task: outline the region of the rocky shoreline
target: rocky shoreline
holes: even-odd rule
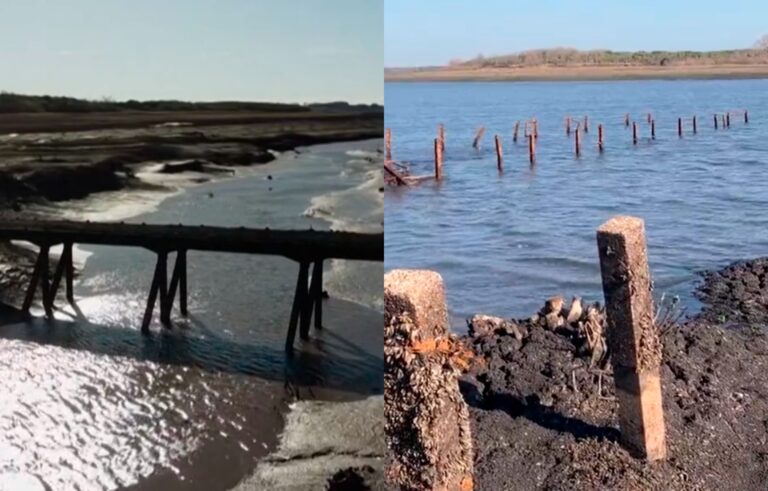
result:
[[[618,443],[618,419],[611,367],[595,340],[595,330],[585,328],[588,323],[602,324],[602,311],[599,305],[574,307],[554,298],[533,318],[516,320],[476,316],[469,321],[469,333],[462,341],[475,352],[475,362],[459,384],[470,411],[475,457],[475,490],[572,489],[761,489],[768,480],[768,387],[763,379],[768,361],[768,336],[763,328],[768,322],[768,311],[763,291],[768,273],[768,258],[738,262],[720,271],[707,273],[697,293],[705,305],[701,313],[678,324],[676,315],[661,311],[657,317],[663,342],[662,391],[670,458],[650,465],[631,457]]]

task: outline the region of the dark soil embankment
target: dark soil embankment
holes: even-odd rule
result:
[[[768,384],[764,378],[768,365],[768,340],[764,327],[768,318],[759,286],[768,261],[762,259],[738,264],[717,273],[707,275],[702,289],[704,301],[712,301],[701,315],[682,324],[669,326],[662,334],[663,348],[662,380],[669,459],[651,465],[633,458],[618,444],[617,408],[610,366],[604,362],[591,366],[589,352],[573,323],[549,329],[544,318],[513,322],[491,333],[471,332],[466,339],[478,355],[478,361],[462,388],[470,407],[475,448],[476,490],[582,489],[735,490],[767,489],[768,483]],[[728,326],[720,323],[722,312],[728,312]]]

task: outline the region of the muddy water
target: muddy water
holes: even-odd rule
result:
[[[645,218],[650,262],[657,294],[678,295],[691,312],[699,308],[691,292],[701,270],[716,269],[734,260],[768,254],[768,199],[765,173],[768,120],[763,112],[768,105],[768,80],[686,81],[514,83],[395,83],[386,85],[386,126],[392,128],[394,158],[411,162],[416,173],[431,173],[432,143],[439,122],[446,124],[445,179],[441,185],[428,184],[412,189],[386,192],[386,267],[423,267],[439,271],[445,280],[454,326],[461,327],[465,317],[478,312],[525,318],[538,310],[546,297],[556,294],[582,295],[592,299],[602,299],[595,229],[614,214],[631,214]],[[536,167],[530,169],[523,139],[516,145],[511,140],[515,121],[534,117],[540,122]],[[581,159],[574,158],[574,141],[564,133],[564,117],[590,115],[590,132],[584,135]],[[750,124],[744,125],[741,113],[732,115],[730,130],[713,130],[712,114],[750,109]],[[504,137],[504,174],[497,173],[493,144],[494,133]],[[639,124],[640,141],[633,147],[631,131],[622,124],[626,112]],[[470,148],[475,131],[481,124],[487,128],[481,151]],[[605,126],[605,154],[597,153],[597,124]],[[652,142],[645,114],[655,114],[657,138]],[[677,117],[686,118],[684,138],[677,137]],[[698,135],[691,135],[691,116],[698,115]]]
[[[381,314],[374,299],[381,299],[382,264],[327,264],[325,273],[330,297],[324,307],[325,327],[302,344],[295,357],[287,360],[282,349],[298,265],[282,258],[190,252],[189,258],[190,316],[182,320],[175,311],[173,330],[163,330],[155,318],[151,337],[142,337],[138,331],[154,264],[154,255],[137,249],[82,246],[81,257],[89,254],[82,276],[76,283],[77,309],[62,308],[55,321],[25,320],[11,311],[5,313],[0,330],[0,428],[0,476],[36,479],[53,489],[229,489],[252,470],[275,443],[288,403],[297,399],[349,400],[381,392]],[[271,164],[247,171],[245,177],[204,184],[167,198],[155,211],[130,219],[137,222],[262,226],[277,228],[340,228],[381,231],[381,198],[373,169],[378,170],[377,141],[318,146],[283,156]],[[108,218],[104,198],[69,204],[68,216]]]

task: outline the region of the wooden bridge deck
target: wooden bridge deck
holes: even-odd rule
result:
[[[368,234],[349,232],[280,230],[199,226],[77,222],[70,221],[14,220],[0,222],[0,240],[14,240],[30,242],[39,246],[40,251],[22,309],[28,311],[40,285],[46,315],[51,317],[60,281],[65,278],[67,299],[74,303],[72,250],[73,244],[88,244],[139,247],[154,251],[158,256],[142,326],[142,333],[148,333],[157,297],[160,299],[160,317],[164,326],[170,327],[170,315],[178,289],[181,314],[187,314],[187,293],[186,254],[189,250],[283,256],[298,262],[299,271],[285,348],[290,351],[293,346],[297,324],[301,323],[301,338],[307,339],[310,320],[314,311],[316,329],[322,328],[322,280],[324,260],[333,258],[351,260],[384,261],[384,234]],[[64,247],[53,277],[50,277],[50,247],[62,243]],[[168,253],[176,253],[172,276],[168,278]],[[314,263],[310,284],[309,266]]]

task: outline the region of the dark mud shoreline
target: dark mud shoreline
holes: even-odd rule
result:
[[[163,189],[162,184],[144,182],[136,176],[137,171],[150,164],[165,164],[160,173],[191,171],[211,175],[235,173],[234,168],[268,163],[276,158],[271,151],[284,152],[308,145],[379,138],[383,133],[383,116],[382,112],[336,113],[304,112],[280,114],[239,112],[130,112],[74,114],[5,114],[0,123],[0,217],[15,218],[35,216],[28,209],[29,205],[85,198],[92,194],[105,191]],[[0,300],[9,303],[19,303],[35,260],[27,251],[8,244],[0,244]]]
[[[543,318],[511,321],[490,332],[472,328],[464,340],[476,352],[478,361],[460,384],[470,408],[475,454],[475,490],[581,489],[664,490],[724,489],[739,490],[764,489],[768,483],[768,384],[764,378],[768,365],[768,311],[764,292],[768,275],[768,258],[738,262],[720,271],[708,273],[697,293],[705,305],[700,315],[662,329],[663,350],[662,385],[669,455],[668,460],[650,465],[634,459],[618,444],[618,417],[610,364],[592,366],[574,329],[569,324],[550,330]]]

